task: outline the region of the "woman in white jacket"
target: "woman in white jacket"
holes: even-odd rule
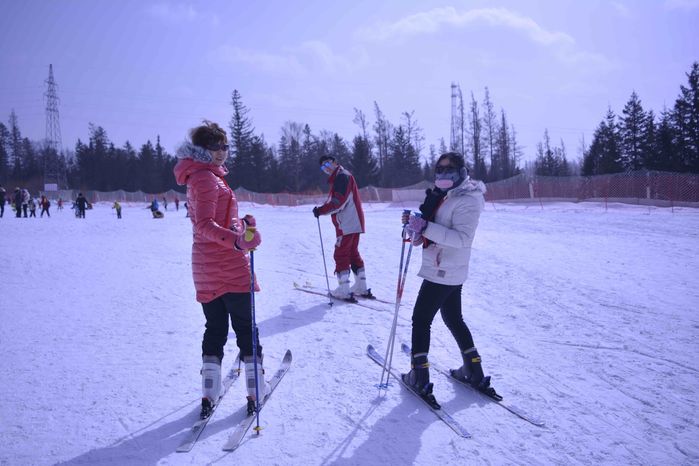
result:
[[[412,322],[412,370],[403,376],[403,380],[422,396],[438,406],[432,394],[433,385],[429,380],[428,354],[430,342],[430,328],[437,311],[441,310],[442,318],[458,344],[464,363],[459,369],[450,371],[453,376],[492,396],[498,396],[490,386],[490,377],[484,377],[480,359],[470,331],[463,319],[461,305],[461,292],[463,284],[467,278],[472,245],[481,212],[484,206],[485,184],[470,179],[462,156],[454,151],[440,155],[435,168],[435,189],[427,190],[425,200],[420,207],[421,215],[404,216],[402,221],[407,222],[406,230],[413,240],[414,245],[423,244],[422,265],[418,274],[423,280],[413,311]]]

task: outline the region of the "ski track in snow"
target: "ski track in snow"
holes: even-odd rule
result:
[[[307,206],[290,208],[242,204],[239,212],[255,214],[264,242],[254,258],[262,291],[255,300],[268,373],[274,370],[287,347],[295,354],[291,369],[261,413],[262,434],[248,436],[238,450],[230,454],[220,450],[231,429],[245,413],[244,384],[237,380],[190,454],[173,452],[198,415],[203,314],[195,300],[190,267],[191,226],[182,209],[155,221],[141,204],[125,205],[121,221],[106,204],[97,204],[84,221],[75,219],[70,209],[53,213],[50,219],[14,219],[9,207],[0,222],[0,254],[5,271],[0,286],[0,398],[0,465],[79,465],[230,464],[244,465],[501,464],[699,464],[697,409],[699,318],[699,210],[612,205],[555,203],[541,205],[487,204],[476,235],[469,277],[462,296],[464,314],[494,385],[507,401],[545,420],[547,428],[534,427],[433,371],[432,379],[438,401],[473,434],[473,439],[461,439],[396,382],[387,392],[377,392],[381,370],[364,355],[369,342],[383,355],[395,307],[374,302],[385,313],[343,303],[329,307],[323,297],[294,291],[293,282],[326,288],[316,222]],[[368,231],[359,242],[371,288],[382,299],[394,301],[401,245],[399,219],[403,206],[365,205]],[[398,344],[410,341],[410,314],[421,280],[416,276],[422,251],[414,249],[398,322],[394,366],[404,373],[410,367]],[[430,358],[444,367],[456,367],[460,361],[454,341],[438,315],[433,325]],[[328,270],[332,274],[334,233],[328,217],[320,218]],[[238,351],[231,333],[224,370]]]

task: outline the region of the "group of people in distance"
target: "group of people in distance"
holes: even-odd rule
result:
[[[262,240],[255,217],[249,214],[240,217],[234,192],[224,178],[228,172],[224,164],[229,154],[226,132],[216,123],[205,121],[190,131],[190,139],[177,150],[179,160],[174,169],[177,184],[187,186],[187,201],[193,226],[192,269],[197,301],[201,303],[206,321],[202,344],[202,419],[209,416],[221,393],[221,368],[229,324],[233,329],[245,368],[249,413],[254,412],[256,392],[254,380],[262,381],[259,393],[263,399],[269,386],[263,378],[263,355],[257,329],[253,335],[251,289],[259,291],[258,283],[253,284],[248,252],[258,247]],[[479,390],[495,394],[481,366],[481,360],[470,331],[463,318],[461,300],[462,287],[468,275],[471,247],[484,203],[485,184],[470,178],[463,156],[455,152],[441,154],[436,163],[434,188],[428,189],[419,214],[404,214],[397,222],[414,246],[422,246],[422,264],[418,274],[423,280],[413,309],[411,369],[403,377],[403,381],[420,395],[437,405],[430,380],[428,358],[431,324],[438,310],[457,343],[462,362],[459,368],[451,371],[452,376]],[[365,230],[365,221],[357,184],[352,174],[328,154],[319,159],[320,170],[327,175],[330,187],[327,202],[312,209],[314,216],[330,215],[337,234],[334,256],[338,285],[330,294],[344,300],[354,295],[370,295],[364,263],[359,252],[359,237]],[[350,287],[350,276],[354,274],[354,284]],[[253,352],[253,341],[259,344]]]
[[[36,213],[37,208],[41,208],[39,217],[43,218],[44,214],[50,219],[50,209],[52,203],[48,195],[42,194],[36,201],[27,188],[15,187],[14,192],[8,195],[4,187],[0,184],[0,218],[4,217],[5,203],[9,204],[14,210],[16,218],[20,218],[37,217]],[[85,210],[91,206],[81,192],[72,205],[76,213],[76,217],[85,218]],[[56,200],[57,210],[63,210],[63,199],[59,196]]]

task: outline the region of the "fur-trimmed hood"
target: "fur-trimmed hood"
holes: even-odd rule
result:
[[[479,193],[483,195],[487,192],[486,186],[483,182],[478,180],[474,180],[469,178],[465,180],[459,185],[449,190],[447,197],[456,197],[465,195],[473,193]]]
[[[211,163],[212,159],[211,153],[206,149],[195,145],[189,141],[186,141],[180,145],[176,151],[176,157],[180,159],[192,159],[204,163]]]

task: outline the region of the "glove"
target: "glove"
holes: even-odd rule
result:
[[[246,229],[245,233],[238,237],[235,243],[236,249],[241,250],[250,250],[254,249],[261,244],[261,236],[259,232],[255,227],[250,227]]]
[[[317,218],[321,215],[320,212],[320,207],[317,206],[313,208],[313,214],[315,218]]]
[[[426,228],[428,222],[423,218],[415,215],[411,215],[409,219],[408,225],[406,226],[406,230],[412,238],[416,238],[421,235]]]
[[[242,220],[246,228],[251,227],[256,227],[256,221],[255,217],[249,214],[248,214],[244,216]]]

